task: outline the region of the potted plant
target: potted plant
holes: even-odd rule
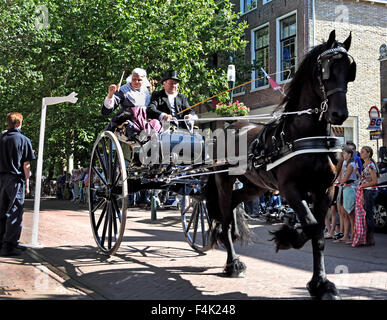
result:
[[[234,102],[230,102],[226,104],[222,102],[216,105],[216,109],[215,111],[218,116],[225,117],[232,117],[245,116],[249,113],[250,109],[250,108],[245,106],[243,102],[239,102],[238,100]]]

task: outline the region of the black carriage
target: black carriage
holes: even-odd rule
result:
[[[191,164],[203,156],[204,144],[203,139],[200,135],[186,131],[171,128],[158,135],[155,135],[146,142],[128,140],[126,136],[119,130],[115,132],[105,131],[99,135],[94,145],[91,156],[89,180],[89,209],[93,235],[99,248],[104,254],[113,255],[118,250],[124,235],[127,216],[128,200],[129,194],[142,190],[161,190],[179,195],[180,200],[179,207],[184,235],[189,245],[197,252],[204,252],[210,249],[209,237],[211,229],[210,221],[203,193],[206,184],[208,168],[204,166]],[[184,152],[173,152],[176,145],[190,146],[189,159],[182,159]],[[153,164],[150,154],[154,147],[158,148],[157,155],[158,159]],[[151,206],[156,204],[152,201]],[[192,163],[187,165],[187,161]]]

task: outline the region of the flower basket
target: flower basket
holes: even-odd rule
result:
[[[215,111],[218,116],[225,117],[232,117],[245,116],[249,113],[250,109],[250,108],[246,107],[243,102],[236,101],[232,103],[230,101],[228,104],[220,103],[216,106],[216,110]]]

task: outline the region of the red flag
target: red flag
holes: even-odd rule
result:
[[[276,91],[281,89],[281,86],[274,81],[266,72],[262,67],[261,69],[265,75],[268,80],[270,84],[273,89],[274,90]]]
[[[267,78],[270,84],[274,90],[280,90],[281,88],[281,86],[274,81],[269,75]]]

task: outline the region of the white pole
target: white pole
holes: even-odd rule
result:
[[[316,46],[315,45],[315,41],[316,25],[316,15],[315,4],[315,0],[312,0],[312,47]]]
[[[227,76],[227,78],[230,89],[234,87],[236,79],[236,76],[235,65],[228,65]],[[232,91],[231,89],[230,94],[231,104],[233,101],[233,89]]]
[[[42,171],[43,161],[44,137],[45,133],[46,111],[47,107],[45,102],[45,98],[43,98],[42,101],[41,122],[40,129],[39,146],[38,153],[37,168],[36,172],[35,195],[34,207],[33,222],[32,235],[31,246],[37,247],[41,246],[38,243],[38,234],[39,214],[40,208],[41,186]]]
[[[65,102],[76,103],[78,99],[77,97],[76,99],[77,93],[73,92],[69,95],[64,97],[46,97],[42,99],[41,123],[40,128],[39,144],[37,166],[36,174],[35,193],[34,209],[33,218],[33,224],[32,233],[31,244],[25,245],[32,247],[41,247],[42,245],[38,243],[38,236],[39,216],[40,206],[41,188],[41,184],[43,161],[44,137],[45,133],[46,111],[48,105],[53,105]]]

